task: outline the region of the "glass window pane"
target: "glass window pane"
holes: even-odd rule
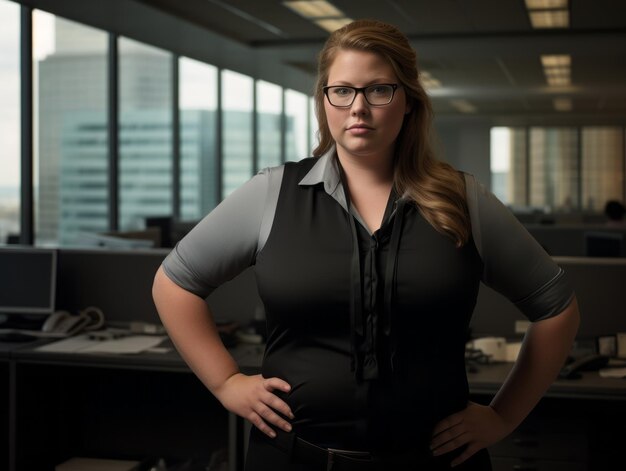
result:
[[[521,128],[493,127],[491,131],[491,156],[490,160],[491,166],[491,185],[493,193],[505,204],[515,207],[523,207],[527,205],[526,184],[527,176],[526,153],[526,130]]]
[[[308,113],[307,108],[308,98],[305,94],[292,90],[288,89],[285,91],[286,137],[286,161],[297,161],[310,156],[310,151],[308,148],[308,124],[307,126]]]
[[[530,135],[530,202],[532,206],[557,211],[567,211],[578,208],[578,185],[579,175],[577,150],[578,152],[578,134],[576,128],[531,128]]]
[[[0,0],[0,47],[0,96],[0,136],[2,143],[2,150],[0,154],[0,220],[0,244],[5,243],[10,234],[19,234],[20,228],[20,139],[20,64],[19,60],[20,44],[20,4],[4,0]]]
[[[256,84],[257,139],[258,145],[258,168],[262,169],[266,167],[276,166],[281,163],[281,141],[282,135],[281,130],[282,108],[282,87],[260,80]]]
[[[624,130],[619,127],[583,127],[582,132],[582,202],[584,210],[598,211],[602,212],[607,201],[612,200],[623,201],[624,175]]]
[[[319,126],[315,112],[315,104],[314,97],[310,97],[309,100],[309,154],[312,155],[312,150],[316,148],[319,144]]]
[[[223,156],[222,175],[222,197],[226,197],[233,191],[244,183],[252,176],[253,164],[253,79],[247,76],[228,70],[222,70],[221,74],[222,84],[222,108],[223,112],[222,127]]]
[[[106,231],[108,227],[107,124],[106,106],[107,88],[107,52],[108,38],[106,33],[41,11],[35,11],[33,17],[34,42],[35,161],[36,243],[57,243],[63,245],[79,243],[83,233]]]
[[[179,60],[179,94],[181,155],[180,177],[181,205],[180,212],[182,220],[197,220],[210,211],[217,203],[216,185],[217,181],[216,113],[217,107],[217,67],[184,57]]]
[[[144,229],[146,216],[167,216],[172,215],[172,55],[165,51],[125,38],[119,38],[119,91],[120,133],[119,137],[120,155],[120,208],[119,225],[121,230]]]

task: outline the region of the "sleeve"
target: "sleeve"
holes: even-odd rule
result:
[[[259,239],[261,228],[268,225],[264,220],[267,216],[266,201],[269,193],[276,194],[275,190],[270,191],[270,174],[277,169],[268,169],[261,171],[225,199],[193,228],[184,238],[180,240],[164,260],[162,265],[166,274],[171,280],[184,289],[204,298],[219,286],[233,278],[253,264],[259,249]]]
[[[468,205],[471,221],[473,238],[483,263],[482,281],[512,301],[529,320],[535,321],[555,316],[564,310],[573,298],[574,292],[564,272],[553,260],[518,220],[509,209],[471,175],[465,174]]]

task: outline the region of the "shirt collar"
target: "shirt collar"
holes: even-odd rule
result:
[[[341,177],[336,155],[336,148],[334,144],[328,151],[318,158],[314,165],[299,183],[299,185],[306,186],[310,186],[323,183],[325,192],[333,198],[347,211],[349,211],[347,203],[341,182]]]

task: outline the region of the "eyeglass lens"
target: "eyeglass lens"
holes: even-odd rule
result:
[[[373,85],[362,89],[357,89],[352,87],[342,86],[334,86],[328,87],[327,94],[330,103],[335,106],[348,106],[352,104],[355,98],[357,91],[363,90],[367,102],[372,105],[384,105],[390,103],[394,93],[394,88],[390,85]]]

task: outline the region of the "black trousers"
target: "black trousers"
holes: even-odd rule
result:
[[[274,444],[271,439],[254,427],[251,430],[248,450],[246,458],[245,471],[327,471],[326,466],[300,462],[288,453]],[[417,456],[413,454],[408,454],[402,457],[391,457],[387,460],[382,457],[374,469],[382,471],[396,470],[407,471],[439,471],[453,469],[457,471],[491,471],[492,467],[489,455],[486,449],[483,449],[458,466],[451,468],[450,463],[462,450],[435,457],[428,455]],[[366,470],[371,471],[372,468],[368,466]]]

